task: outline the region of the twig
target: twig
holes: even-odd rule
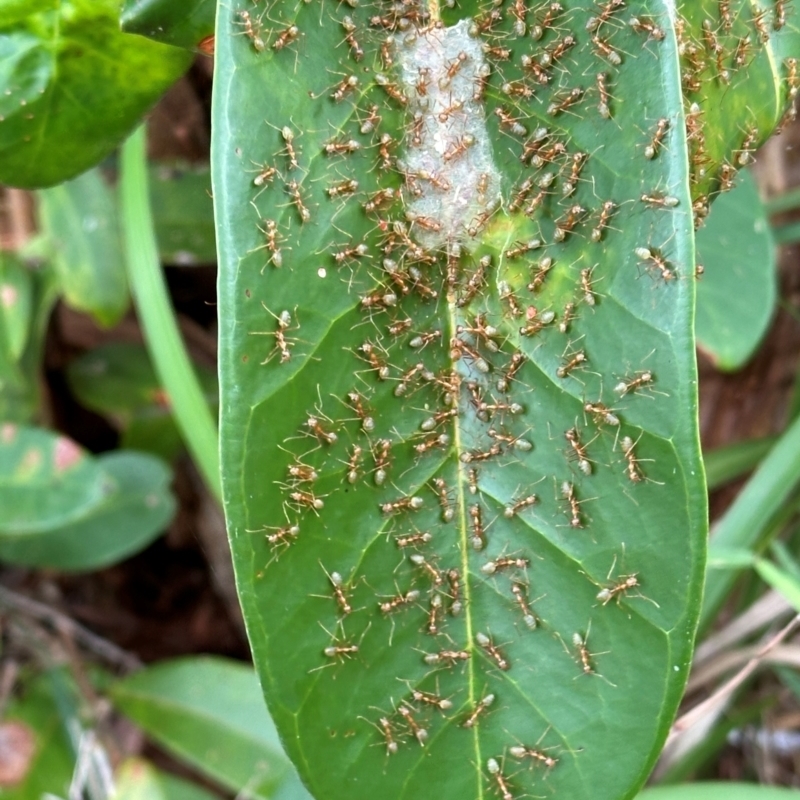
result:
[[[763,646],[756,653],[741,670],[719,688],[715,693],[680,717],[673,725],[664,748],[670,748],[677,738],[724,702],[757,668],[766,655],[789,635],[800,622],[800,614],[798,614],[782,629]]]
[[[142,663],[137,657],[91,631],[65,614],[43,603],[34,600],[0,585],[0,606],[17,610],[29,616],[52,625],[55,629],[72,637],[80,644],[106,661],[128,671],[132,671],[142,668]]]

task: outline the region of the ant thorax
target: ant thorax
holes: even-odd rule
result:
[[[489,69],[479,38],[468,36],[469,21],[463,20],[452,27],[432,27],[419,32],[411,43],[399,45],[397,54],[406,95],[411,99],[408,106],[409,119],[416,119],[415,134],[401,159],[406,176],[425,176],[407,207],[407,216],[416,237],[423,246],[433,249],[453,240],[466,239],[469,230],[483,225],[499,201],[500,177],[492,159],[483,103],[475,97],[475,88]],[[420,75],[425,75],[424,91],[420,90]]]

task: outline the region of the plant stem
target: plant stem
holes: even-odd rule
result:
[[[800,241],[800,223],[795,222],[773,228],[773,236],[775,241],[778,245],[794,243]]]
[[[778,439],[774,436],[743,441],[717,448],[704,453],[704,460],[708,490],[712,491],[745,474],[756,467],[761,459],[766,455]]]
[[[795,209],[800,208],[800,188],[796,188],[781,194],[768,200],[764,204],[768,215],[783,213]]]
[[[121,155],[121,216],[124,246],[130,285],[146,344],[160,381],[167,391],[176,421],[186,444],[212,494],[221,502],[217,429],[180,335],[158,255],[148,192],[145,129],[143,124],[123,145]]]

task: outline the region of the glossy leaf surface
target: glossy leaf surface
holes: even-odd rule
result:
[[[90,313],[101,326],[110,327],[119,322],[129,306],[127,281],[122,257],[115,198],[98,169],[93,169],[73,180],[41,192],[39,205],[41,223],[50,243],[53,264],[65,301],[76,310]]]
[[[697,260],[705,269],[697,290],[696,331],[699,347],[710,355],[719,369],[734,370],[743,366],[756,350],[773,316],[777,299],[776,249],[769,223],[753,177],[745,171],[739,178],[736,188],[716,201],[706,224],[697,234]]]
[[[263,706],[257,680],[251,667],[225,659],[192,657],[162,663],[139,672],[117,683],[111,690],[112,699],[119,709],[134,721],[150,736],[169,751],[234,791],[246,789],[255,797],[268,798],[294,771],[283,753],[273,724]],[[290,795],[286,800],[303,800],[296,795]]]
[[[0,3],[0,142],[0,182],[26,188],[50,186],[72,178],[103,160],[121,141],[159,97],[188,67],[191,55],[182,50],[119,32],[119,0],[67,0],[57,3],[25,3],[26,15],[21,17],[18,0]],[[12,13],[4,17],[3,10],[8,4]]]
[[[441,11],[444,27],[412,32],[426,21],[426,8],[410,5],[405,23],[386,6],[353,9],[289,4],[261,19],[243,2],[225,10],[218,20],[212,165],[220,257],[222,468],[234,560],[254,656],[274,719],[303,778],[317,798],[542,796],[615,799],[630,796],[645,779],[671,721],[688,667],[702,575],[705,502],[697,442],[692,326],[694,251],[677,53],[668,3],[584,3],[550,21],[520,5],[465,4]],[[665,31],[656,41],[627,24],[628,15],[645,15]],[[405,29],[380,54],[389,27]]]

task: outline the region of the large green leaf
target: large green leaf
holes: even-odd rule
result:
[[[168,466],[158,458],[146,454],[121,450],[109,453],[96,459],[96,465],[112,484],[101,501],[83,510],[80,516],[63,522],[58,528],[27,532],[23,535],[0,534],[0,559],[12,563],[76,571],[95,570],[118,562],[143,549],[162,533],[175,513],[175,499],[170,489],[172,474]]]
[[[119,342],[106,344],[84,354],[72,362],[67,369],[67,378],[71,389],[81,404],[99,413],[109,416],[123,431],[122,444],[126,447],[154,453],[168,459],[176,456],[183,448],[183,443],[174,421],[168,396],[158,380],[145,347],[137,344]],[[216,403],[217,381],[214,373],[195,363],[194,367],[210,404]]]
[[[791,109],[800,83],[795,59],[800,59],[800,21],[789,3],[770,0],[679,0],[678,7],[682,61],[682,83],[685,96],[694,206],[698,225],[705,218],[711,201],[718,193],[732,188],[738,170],[752,161],[755,149],[772,134],[784,114],[795,115]]]
[[[139,725],[145,732],[169,751],[234,791],[246,789],[255,797],[268,798],[293,772],[283,752],[273,724],[263,706],[256,676],[248,666],[225,659],[209,657],[191,657],[157,664],[116,683],[111,692],[112,698],[119,709]],[[304,800],[303,794],[280,795],[288,800]]]
[[[215,0],[182,0],[178,3],[173,0],[123,0],[120,18],[122,30],[127,32],[140,34],[161,42],[208,53],[213,51],[213,46],[209,46],[209,41],[213,42],[214,24],[216,5]]]
[[[0,0],[0,89],[0,182],[27,188],[50,186],[78,175],[107,156],[132,129],[166,89],[186,70],[192,57],[187,52],[138,37],[120,33],[118,20],[119,0],[66,0],[56,3],[26,2],[26,16],[21,16],[18,0]]]
[[[43,345],[50,310],[56,298],[55,282],[51,270],[29,267],[12,253],[1,253],[0,258],[0,420],[7,422],[28,422],[38,410],[41,380],[40,376]]]
[[[793,800],[797,795],[797,790],[784,787],[763,785],[740,782],[723,782],[705,782],[671,786],[655,787],[641,793],[640,800]]]
[[[697,291],[696,330],[699,347],[709,354],[719,368],[733,371],[744,365],[755,351],[766,331],[773,315],[777,298],[776,248],[763,204],[759,196],[757,186],[750,172],[743,172],[736,188],[716,201],[706,225],[697,234],[697,258],[705,270]]]
[[[73,180],[43,191],[39,194],[41,221],[52,248],[52,260],[65,301],[74,308],[92,314],[99,324],[110,327],[118,323],[128,308],[129,298],[125,269],[123,263],[114,195],[106,184],[99,169],[93,169]]]
[[[271,712],[303,779],[318,798],[541,796],[597,799],[630,797],[642,784],[664,740],[686,677],[702,579],[706,503],[697,443],[692,324],[694,252],[677,51],[668,2],[582,3],[543,26],[546,8],[466,2],[441,11],[445,27],[418,32],[387,5],[321,11],[312,4],[289,3],[261,18],[243,1],[223,8],[218,19],[212,169],[220,260],[221,430],[225,499],[238,582],[254,655]],[[645,15],[666,33],[652,41],[626,22]],[[404,29],[386,49],[394,66],[379,67],[386,26]],[[484,62],[491,66],[483,102],[474,100]],[[407,111],[400,105],[401,61],[405,63]],[[408,7],[420,24],[435,4]],[[581,458],[565,437],[576,427]],[[535,69],[551,81],[534,84]]]

